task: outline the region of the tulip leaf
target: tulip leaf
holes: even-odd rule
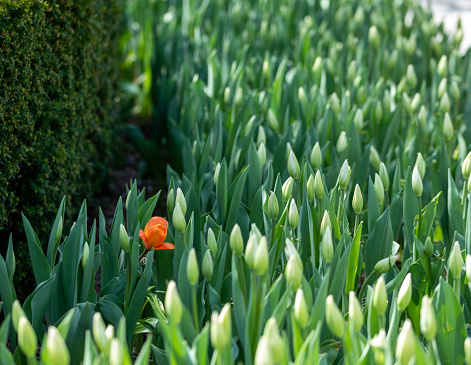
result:
[[[75,309],[74,314],[71,320],[70,327],[66,339],[66,344],[70,354],[71,365],[77,365],[81,364],[84,354],[85,340],[87,331],[91,331],[91,326],[95,304],[87,302],[78,304]]]
[[[370,177],[369,179],[368,177],[368,233],[370,233],[371,234],[374,228],[375,223],[379,217],[380,215],[380,211],[376,193],[373,182]]]
[[[225,228],[225,232],[229,234],[234,226],[239,212],[240,204],[244,186],[248,171],[248,168],[244,168],[235,179],[231,185],[228,195],[231,199],[230,207],[228,212],[226,224]]]
[[[451,233],[455,232],[455,231],[462,235],[466,234],[465,233],[464,224],[462,216],[462,211],[460,199],[455,183],[451,175],[451,172],[449,168],[448,173],[448,193],[447,200],[449,220],[451,225],[452,231]]]
[[[248,198],[247,202],[252,202],[256,193],[259,189],[262,181],[262,173],[261,162],[258,155],[256,147],[252,139],[250,142],[248,154]]]
[[[0,346],[6,346],[8,340],[8,336],[11,323],[11,314],[9,314],[5,316],[5,318],[0,326]],[[0,309],[1,311],[1,307],[0,305]]]
[[[137,187],[137,183],[135,180],[132,184],[131,190],[129,191],[128,196],[126,200],[126,210],[127,228],[128,232],[133,232],[137,229],[138,225],[137,226],[138,220],[138,208]],[[116,228],[118,232],[118,239],[119,237],[119,230],[120,226],[117,223]]]
[[[121,319],[125,317],[121,309],[114,303],[108,300],[104,299],[100,299],[96,304],[95,311],[100,312],[106,322],[113,325],[117,329]]]
[[[403,209],[404,215],[404,238],[408,248],[411,253],[413,250],[414,235],[413,234],[415,217],[419,212],[417,196],[415,194],[412,188],[412,173],[410,167],[409,167],[407,172],[405,185],[404,190],[404,205]]]
[[[105,288],[108,282],[112,279],[119,276],[118,259],[116,251],[111,241],[108,237],[105,237],[103,242],[100,243],[101,263],[101,288]]]
[[[119,254],[120,250],[120,242],[119,238],[120,230],[120,225],[124,223],[123,212],[122,201],[122,197],[120,197],[116,206],[114,215],[113,220],[111,225],[110,238],[117,255]],[[129,230],[128,233],[130,235],[132,234]],[[105,224],[102,226],[105,227]]]
[[[349,293],[351,291],[356,289],[354,287],[357,274],[358,262],[360,247],[361,235],[363,222],[361,222],[355,234],[351,248],[348,264],[347,272],[346,276],[345,293]]]
[[[44,317],[46,310],[49,306],[50,302],[52,298],[52,290],[54,282],[57,276],[55,276],[39,284],[35,289],[28,297],[23,304],[23,308],[27,316],[31,321],[31,323],[38,337],[40,337],[41,333],[41,327],[43,323]]]
[[[62,219],[62,225],[63,227],[64,219],[65,207],[66,197],[64,196],[58,209],[54,223],[50,236],[47,251],[47,259],[49,263],[50,267],[53,267],[55,263],[55,259],[58,246],[60,242],[60,238],[56,239],[57,232],[58,232],[60,222]],[[61,229],[62,231],[62,226]]]
[[[216,185],[217,209],[218,214],[217,219],[218,225],[224,226],[226,221],[227,209],[227,201],[228,197],[227,192],[227,164],[224,158],[222,162],[221,162]]]
[[[138,216],[138,218],[137,218],[140,223],[140,229],[144,230],[145,226],[152,217],[157,203],[161,193],[161,191],[160,191],[152,197],[147,200],[139,209]]]

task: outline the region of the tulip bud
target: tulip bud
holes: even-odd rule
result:
[[[199,271],[198,262],[197,260],[195,248],[193,247],[190,251],[188,256],[187,263],[187,277],[190,284],[191,285],[195,285],[198,283],[199,277]]]
[[[283,200],[286,201],[287,201],[292,194],[293,186],[294,181],[292,177],[289,177],[285,182],[282,187],[282,192]]]
[[[61,364],[68,365],[70,362],[70,355],[67,347],[65,342],[63,338],[59,332],[56,327],[50,326],[48,330],[47,337],[46,347],[47,353],[47,358],[51,364]]]
[[[306,93],[303,87],[299,87],[298,90],[298,101],[299,99],[301,106],[302,104],[303,109],[306,109],[307,107],[308,102],[307,98]]]
[[[312,70],[316,79],[320,77],[320,74],[322,70],[322,57],[318,56],[315,60],[313,64]]]
[[[235,224],[231,232],[230,237],[230,247],[233,252],[237,257],[241,257],[243,251],[243,247],[244,247],[242,235],[240,227],[238,224]]]
[[[382,259],[375,264],[374,270],[376,274],[383,274],[389,272],[395,262],[395,256],[390,256],[390,257]]]
[[[439,61],[438,65],[437,66],[437,71],[438,73],[442,78],[447,77],[448,67],[448,63],[447,56],[445,55],[443,55]]]
[[[170,319],[175,323],[180,323],[182,316],[182,304],[176,285],[175,281],[171,280],[168,285],[165,297],[165,309]]]
[[[411,64],[410,63],[407,67],[406,74],[406,81],[408,85],[412,88],[415,88],[417,84],[417,77],[414,68],[415,67]]]
[[[381,206],[384,200],[384,187],[380,178],[378,174],[375,173],[375,177],[374,186],[375,189],[378,202],[379,205]]]
[[[318,141],[314,146],[311,153],[310,160],[311,164],[314,169],[318,169],[321,166],[322,162],[322,154],[319,143]]]
[[[105,332],[105,336],[107,340],[107,341],[110,345],[112,339],[113,339],[115,334],[114,331],[114,326],[112,325],[108,325],[106,328]]]
[[[36,356],[37,346],[37,338],[33,328],[28,320],[25,316],[21,316],[19,320],[18,325],[18,343],[22,351],[27,358]]]
[[[424,159],[421,153],[419,152],[417,156],[416,162],[415,165],[417,168],[419,172],[421,179],[423,179],[426,171],[426,164]]]
[[[440,101],[440,105],[439,107],[441,112],[446,113],[448,113],[450,110],[451,105],[448,94],[449,93],[445,92],[442,97]]]
[[[390,70],[394,68],[397,62],[399,55],[398,57],[398,53],[397,49],[394,49],[392,53],[391,53],[389,58],[387,61],[387,68]]]
[[[186,223],[183,211],[179,202],[178,201],[172,215],[173,224],[176,229],[181,233],[184,233],[186,229]]]
[[[123,365],[124,351],[123,347],[118,338],[113,338],[111,341],[110,349],[109,364],[112,365]]]
[[[418,118],[418,119],[421,124],[422,128],[424,128],[426,123],[427,116],[425,107],[422,105],[419,111]]]
[[[385,112],[388,113],[391,111],[391,98],[389,90],[385,90],[383,97],[383,107]]]
[[[60,216],[56,233],[55,239],[56,243],[59,242],[62,234],[63,228],[63,221],[62,216]]]
[[[412,186],[413,190],[417,197],[421,197],[422,196],[423,186],[421,177],[419,172],[417,166],[415,166],[413,171],[412,178]]]
[[[366,101],[366,87],[363,85],[362,85],[358,87],[356,91],[356,103],[359,105],[364,104]]]
[[[100,313],[96,312],[93,317],[93,328],[92,326],[93,333],[93,337],[98,348],[102,353],[107,354],[109,353],[109,348],[110,344],[106,335],[106,331],[104,321],[103,323],[102,317]]]
[[[254,268],[254,254],[258,244],[257,236],[256,235],[251,233],[247,242],[247,243],[244,256],[248,266],[252,269]]]
[[[307,196],[309,201],[312,202],[315,196],[315,184],[313,175],[311,174],[307,182]]]
[[[368,39],[369,43],[372,48],[376,49],[379,47],[380,39],[377,27],[374,25],[369,28],[368,37]]]
[[[18,300],[15,300],[12,306],[12,324],[16,332],[18,332],[18,324],[21,317],[26,317],[26,316]]]
[[[348,146],[348,142],[346,137],[346,133],[343,131],[342,131],[337,141],[336,147],[338,154],[340,154],[346,150]]]
[[[350,172],[351,174],[350,168],[348,164],[348,160],[345,160],[340,170],[338,179],[339,181],[339,185],[342,190],[344,190],[347,188],[350,178]]]
[[[261,167],[263,167],[265,165],[266,159],[266,149],[264,143],[262,142],[259,147],[257,151],[257,152],[260,162]]]
[[[230,308],[230,304],[226,303],[221,311],[219,315],[214,311],[211,318],[210,331],[211,342],[213,347],[217,349],[222,352],[226,346],[230,343],[231,337],[231,325]]]
[[[455,102],[459,100],[461,93],[458,85],[454,80],[451,84],[450,91],[452,98]]]
[[[416,93],[413,98],[411,104],[411,109],[414,113],[417,110],[421,102],[421,97],[420,93]]]
[[[296,295],[294,305],[294,317],[297,323],[301,328],[305,328],[307,326],[309,319],[309,314],[308,309],[303,290],[299,288],[296,293]]]
[[[420,329],[426,339],[426,340],[430,341],[434,339],[436,335],[437,331],[437,321],[435,312],[434,308],[432,304],[432,299],[425,295],[422,299],[422,305],[420,311]]]
[[[285,346],[279,332],[276,319],[272,316],[267,322],[264,330],[263,337],[267,338],[269,350],[272,354],[274,359],[278,361],[282,361],[282,359],[285,359]]]
[[[373,111],[373,119],[377,124],[381,123],[381,122],[383,118],[383,110],[380,99],[377,101],[376,102]]]
[[[168,193],[167,196],[167,209],[169,213],[172,213],[174,209],[175,203],[174,190],[175,189],[171,188]],[[127,250],[126,252],[128,252]]]
[[[272,109],[269,109],[268,112],[267,120],[270,127],[274,132],[278,132],[279,130],[279,123],[277,118],[274,113]]]
[[[357,130],[357,131],[361,131],[363,127],[363,113],[361,109],[357,109],[354,116],[354,124]]]
[[[360,303],[357,298],[354,292],[350,290],[349,297],[349,318],[352,321],[355,332],[359,332],[363,326],[364,320],[362,309]]]
[[[333,112],[338,116],[340,113],[340,104],[339,99],[336,93],[334,92],[330,97],[330,106]]]
[[[407,365],[415,354],[416,344],[416,339],[412,323],[410,319],[406,319],[397,340],[396,351],[396,355],[399,365]]]
[[[380,164],[379,172],[379,176],[383,185],[384,189],[384,191],[388,191],[389,189],[389,176],[385,165],[382,161]]]
[[[322,199],[324,193],[324,189],[321,175],[319,170],[317,170],[314,180],[314,190],[315,194],[318,199]]]
[[[185,215],[186,215],[187,208],[187,204],[185,198],[181,189],[179,187],[177,190],[176,201],[177,205],[179,202],[181,210],[184,216]]]
[[[413,35],[406,41],[405,46],[405,50],[406,52],[409,56],[413,54],[416,49],[417,41],[416,42],[416,37],[417,36]]]
[[[411,275],[412,274],[408,273],[405,278],[405,279],[402,284],[398,295],[398,299],[397,304],[399,311],[404,311],[408,306],[411,300],[412,290],[412,286]]]
[[[458,241],[455,241],[454,245],[449,257],[448,264],[448,270],[452,275],[454,279],[459,279],[461,275],[463,262],[461,255],[460,245]]]
[[[373,350],[373,357],[376,364],[380,365],[384,365],[385,363],[385,350],[388,346],[386,333],[384,329],[382,329],[370,340],[370,344]]]
[[[84,271],[87,264],[89,255],[89,246],[88,242],[85,242],[82,251],[82,253],[81,264]]]
[[[270,197],[268,199],[268,214],[272,220],[276,220],[274,219],[278,218],[278,214],[280,209],[278,204],[278,200],[276,197],[275,193],[273,191],[270,193]]]
[[[127,253],[128,253],[130,249],[130,240],[126,230],[123,224],[121,222],[120,226],[119,237],[121,249]]]
[[[206,251],[203,257],[202,264],[202,273],[204,277],[208,280],[212,280],[211,279],[213,275],[213,262],[210,250],[206,250]]]
[[[260,241],[253,254],[253,266],[258,275],[261,276],[265,274],[268,268],[268,245],[267,240],[265,236],[263,236]]]
[[[471,365],[471,338],[467,337],[464,343],[465,361],[466,365]]]
[[[376,149],[375,149],[373,145],[371,145],[370,150],[370,163],[373,167],[375,171],[378,171],[380,166],[380,162],[381,162],[379,155]]]
[[[330,227],[328,228],[332,229],[332,227],[328,211],[326,210],[325,209],[323,217],[321,222],[320,231],[321,236],[323,236],[325,232],[327,227]]]
[[[333,259],[334,251],[332,239],[331,228],[327,226],[324,233],[322,237],[321,246],[321,254],[323,259],[326,263],[330,263]]]
[[[263,143],[265,146],[266,144],[266,135],[263,127],[261,126],[259,126],[257,138],[257,146],[259,146]]]
[[[380,277],[376,283],[373,293],[373,306],[378,314],[380,315],[384,315],[386,311],[388,304],[387,298],[387,294],[384,280],[382,276],[380,276]]]
[[[402,103],[405,110],[410,114],[412,113],[412,107],[410,98],[405,91],[404,93],[403,91],[402,96]]]
[[[298,179],[300,174],[300,167],[295,155],[294,154],[291,150],[288,161],[288,171],[291,177],[295,179]]]
[[[471,174],[471,152],[469,152],[462,164],[462,165],[461,169],[464,180],[468,180]]]
[[[285,157],[286,161],[289,161],[290,156],[293,151],[291,144],[288,141],[286,144]]]
[[[254,365],[269,365],[273,364],[275,359],[274,358],[271,351],[267,337],[263,335],[258,341],[256,352],[255,354]]]
[[[357,71],[357,65],[355,60],[352,60],[350,63],[350,64],[347,71],[347,78],[349,82],[353,82],[354,79]]]
[[[439,98],[443,98],[442,97],[447,90],[447,79],[445,78],[443,78],[439,84],[437,91],[437,94]]]
[[[303,266],[300,257],[296,255],[292,255],[289,259],[286,265],[285,270],[285,277],[288,284],[291,283],[294,290],[298,289],[301,283],[303,274]]]
[[[294,199],[291,200],[289,211],[288,214],[288,222],[291,229],[295,229],[297,226],[299,222],[299,216],[296,204]]]
[[[361,190],[358,184],[356,184],[353,197],[352,204],[353,209],[358,216],[361,212],[363,208],[363,199],[362,195]]]
[[[217,243],[214,232],[213,231],[210,227],[208,230],[207,243],[207,245],[211,253],[212,257],[216,257],[217,253]]]
[[[354,19],[353,19],[356,26],[359,27],[362,25],[363,25],[365,17],[364,10],[363,8],[359,6],[356,11],[354,15]]]
[[[344,334],[344,318],[341,312],[337,306],[332,295],[329,295],[326,299],[325,312],[326,322],[329,329],[337,338],[342,338]]]
[[[431,257],[433,253],[433,245],[432,241],[430,237],[427,237],[424,246],[424,253],[429,257]]]
[[[266,57],[264,60],[262,67],[262,73],[264,77],[268,80],[270,77],[270,68],[269,59]]]

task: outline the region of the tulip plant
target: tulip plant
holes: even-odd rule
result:
[[[64,202],[59,208],[45,253],[27,217],[23,217],[37,287],[24,303],[17,302],[12,280],[15,270],[13,239],[0,263],[0,303],[5,319],[0,328],[0,363],[4,363],[143,364],[151,358],[157,364],[406,364],[471,364],[471,339],[467,337],[471,314],[471,133],[466,123],[470,116],[471,58],[458,52],[463,34],[461,27],[450,37],[419,4],[411,0],[297,1],[172,1],[149,3],[144,39],[152,39],[153,59],[140,61],[151,74],[155,135],[168,128],[167,147],[176,159],[167,169],[167,215],[157,218],[154,212],[160,193],[148,199],[135,183],[130,183],[125,204],[119,199],[109,232],[103,214],[89,227],[86,202],[64,238]],[[153,173],[156,147],[134,128],[131,135]],[[98,271],[102,287],[97,294],[94,284]]]

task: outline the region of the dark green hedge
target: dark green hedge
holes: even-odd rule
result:
[[[0,8],[0,251],[5,251],[9,234],[13,232],[16,253],[25,252],[24,259],[28,257],[26,245],[20,242],[24,239],[20,214],[21,210],[27,215],[34,227],[43,230],[36,233],[41,237],[45,237],[53,222],[53,217],[63,195],[67,195],[70,205],[76,206],[77,198],[90,197],[107,172],[109,162],[116,150],[117,120],[114,114],[116,87],[119,68],[118,41],[122,12],[121,0],[27,0],[1,0]],[[21,257],[17,257],[17,265],[25,264]],[[17,268],[18,276],[22,275],[21,266]]]

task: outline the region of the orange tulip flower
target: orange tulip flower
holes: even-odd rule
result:
[[[139,235],[143,242],[143,244],[146,250],[150,250],[153,248],[156,250],[171,249],[175,248],[173,244],[168,243],[164,242],[167,234],[168,222],[164,218],[158,217],[152,217],[149,221],[145,227],[145,230],[140,230]]]

